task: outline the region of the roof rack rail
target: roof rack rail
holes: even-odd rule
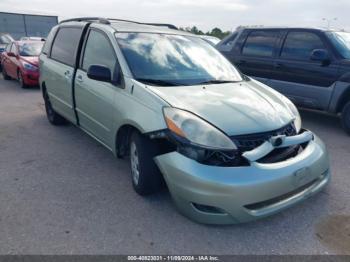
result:
[[[107,20],[116,21],[127,22],[134,23],[142,25],[148,25],[155,26],[168,27],[169,29],[173,29],[178,30],[178,29],[175,25],[164,23],[151,23],[139,22],[130,20],[118,19],[111,18],[107,18]]]
[[[163,27],[167,27],[170,29],[178,30],[178,29],[175,25],[164,23],[148,23],[140,22],[129,20],[119,19],[111,18],[91,17],[77,17],[79,18],[75,18],[63,20],[60,23],[60,24],[68,22],[72,22],[77,21],[75,22],[90,21],[96,21],[103,24],[110,24],[110,21],[115,21],[128,22],[143,25],[159,26]]]
[[[167,27],[170,29],[180,30],[176,27],[177,26],[171,24],[155,23],[140,23],[142,24],[154,26],[158,26]]]
[[[109,19],[98,17],[79,17],[77,18],[73,18],[60,21],[60,24],[68,22],[74,22],[74,21],[78,22],[87,21],[98,21],[100,23],[105,24],[109,24],[111,23],[107,20]]]

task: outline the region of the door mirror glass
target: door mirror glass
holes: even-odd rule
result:
[[[100,65],[91,65],[88,69],[87,76],[91,79],[104,82],[110,82],[112,81],[110,69],[104,66]]]
[[[314,49],[311,54],[311,55],[310,59],[314,61],[326,62],[329,61],[329,55],[327,50],[323,49]]]

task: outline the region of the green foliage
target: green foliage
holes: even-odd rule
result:
[[[212,30],[205,33],[199,29],[195,26],[191,27],[181,28],[181,27],[178,29],[185,31],[195,34],[200,35],[207,35],[216,37],[220,39],[222,39],[231,33],[230,31],[222,31],[220,28],[216,27],[212,29]]]

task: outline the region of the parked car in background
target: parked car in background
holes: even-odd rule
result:
[[[250,221],[276,213],[305,199],[323,189],[329,181],[330,175],[328,156],[324,143],[313,133],[303,128],[298,111],[290,100],[265,85],[243,75],[213,47],[191,33],[159,26],[115,19],[87,18],[78,18],[62,22],[52,29],[40,56],[40,82],[48,120],[52,125],[61,125],[68,121],[75,124],[119,157],[130,157],[132,185],[138,194],[145,195],[157,192],[165,182],[179,210],[190,218],[203,223],[226,224]]]
[[[5,49],[7,45],[13,41],[15,40],[11,37],[11,35],[4,33],[0,33],[0,53],[2,53]]]
[[[1,55],[5,50],[7,45],[13,41],[15,40],[11,37],[11,35],[4,33],[0,33],[0,71],[2,70],[1,59]]]
[[[213,46],[214,46],[220,42],[220,39],[216,37],[207,35],[200,35],[200,39],[201,38]]]
[[[223,54],[245,74],[251,76],[273,88],[290,98],[295,104],[301,107],[324,111],[334,114],[340,114],[344,129],[350,134],[350,33],[311,28],[241,28],[223,40],[217,45],[217,49]]]
[[[32,37],[24,36],[26,37],[22,37],[21,36],[20,41],[45,41],[45,38],[41,37]]]
[[[8,45],[6,49],[3,53],[1,59],[1,63],[3,67],[2,73],[5,80],[16,79],[19,81],[21,87],[24,88],[30,86],[37,86],[39,77],[39,61],[38,57],[40,53],[43,46],[44,42],[40,41],[15,41]]]

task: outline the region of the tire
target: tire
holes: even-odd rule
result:
[[[342,111],[341,118],[343,128],[350,136],[350,100],[344,107]]]
[[[66,119],[65,119],[60,115],[53,109],[48,95],[46,89],[44,92],[44,97],[46,114],[48,119],[51,124],[56,126],[61,125],[63,125],[67,123]]]
[[[7,75],[7,73],[4,67],[2,69],[2,73],[4,80],[11,80],[11,77]]]
[[[23,89],[27,88],[27,86],[24,82],[23,75],[21,71],[18,71],[17,74],[17,78],[21,88]]]
[[[140,195],[147,195],[155,193],[159,191],[164,186],[164,181],[162,175],[153,159],[153,157],[157,155],[158,149],[157,145],[152,141],[138,132],[135,131],[131,136],[130,143],[130,163],[132,180],[132,184],[135,191]]]

